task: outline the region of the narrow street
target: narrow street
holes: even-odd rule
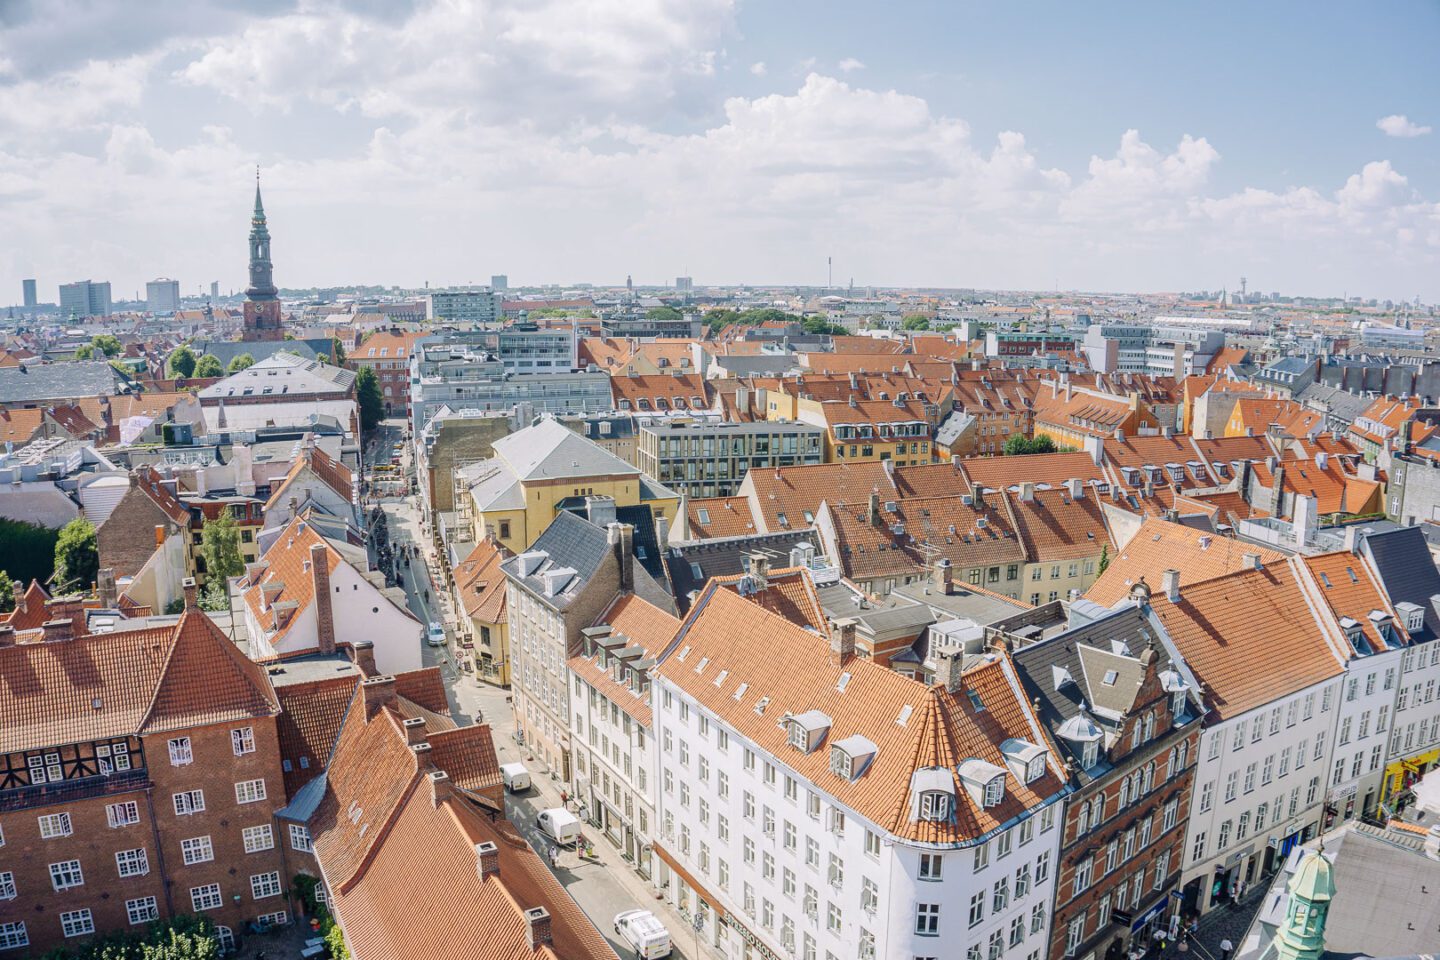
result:
[[[552,845],[534,824],[541,810],[562,806],[561,784],[542,772],[543,766],[530,760],[529,752],[517,744],[509,691],[482,682],[456,668],[449,641],[444,647],[422,646],[422,663],[441,668],[453,716],[461,723],[490,723],[500,764],[521,761],[532,771],[533,786],[522,794],[507,794],[507,813],[515,827],[548,864]],[[614,935],[613,918],[622,911],[639,908],[653,911],[671,933],[676,958],[696,959],[694,934],[680,915],[655,895],[651,886],[592,828],[585,832],[595,842],[596,862],[583,861],[573,849],[561,849],[555,876],[623,959],[635,954]],[[448,589],[437,590],[432,579],[430,544],[422,530],[418,509],[412,497],[387,497],[380,503],[386,515],[390,540],[397,556],[417,543],[421,546],[421,559],[411,558],[409,567],[400,566],[400,583],[406,594],[408,609],[424,624],[434,620],[444,624],[453,642],[453,612]],[[389,450],[404,433],[403,420],[386,420],[373,445],[379,460],[367,459],[367,463],[389,461]],[[407,449],[402,462],[408,471],[410,455]]]

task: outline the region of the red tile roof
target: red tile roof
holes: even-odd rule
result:
[[[1383,588],[1372,576],[1368,564],[1348,550],[1329,553],[1304,557],[1302,561],[1312,576],[1316,587],[1337,619],[1347,617],[1358,622],[1373,651],[1386,649],[1390,642],[1381,637],[1375,624],[1370,618],[1371,613],[1378,610],[1390,614],[1398,645],[1409,645],[1409,636],[1404,627],[1403,619],[1396,614]]]
[[[292,798],[297,790],[322,771],[329,758],[360,679],[357,674],[348,672],[331,678],[299,684],[283,685],[276,688],[282,711],[277,721],[281,757],[291,765],[283,773],[287,797]]]
[[[295,460],[282,483],[275,488],[265,505],[268,511],[285,502],[293,485],[303,482],[307,474],[320,481],[347,502],[354,502],[354,478],[352,472],[341,462],[330,457],[322,450],[312,445],[304,448],[302,455]]]
[[[1061,488],[1034,492],[1029,502],[1016,495],[1009,496],[1009,507],[1030,562],[1055,562],[1097,557],[1105,547],[1114,552],[1101,504],[1093,489],[1086,491],[1080,499],[1072,499],[1068,490]]]
[[[927,569],[934,561],[945,557],[956,567],[1025,562],[1025,552],[1004,499],[991,498],[979,507],[966,504],[962,495],[889,501],[895,508],[889,511],[882,497],[873,523],[869,517],[869,502],[828,504],[833,520],[838,561],[845,576],[859,580],[900,575],[913,575]]]
[[[1124,547],[1112,552],[1107,569],[1085,594],[1086,598],[1108,607],[1129,596],[1132,587],[1143,577],[1152,591],[1159,591],[1163,570],[1175,569],[1180,571],[1182,586],[1209,580],[1243,570],[1246,565],[1245,555],[1251,553],[1258,555],[1262,564],[1275,564],[1284,561],[1284,554],[1258,545],[1212,534],[1160,519],[1152,518],[1144,521],[1140,529]]]
[[[456,594],[469,617],[496,625],[506,621],[506,579],[499,566],[512,555],[505,547],[492,539],[486,538],[477,544],[468,556],[455,567],[454,576]]]
[[[836,463],[751,470],[745,483],[753,487],[752,512],[758,506],[758,514],[763,523],[762,532],[777,533],[811,526],[814,521],[805,519],[805,513],[816,514],[822,501],[838,502],[866,499],[871,492],[878,492],[884,500],[894,495],[894,484],[883,463],[871,462]]]
[[[747,535],[757,533],[747,497],[726,497],[704,498],[689,500],[686,505],[690,540],[711,539]]]
[[[279,704],[264,668],[244,655],[206,614],[198,610],[187,610],[174,629],[164,665],[140,732],[153,733],[275,714],[279,709]]]

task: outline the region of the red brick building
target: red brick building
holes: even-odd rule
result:
[[[347,356],[345,366],[358,372],[361,368],[370,367],[377,375],[386,414],[409,414],[410,389],[409,380],[409,364],[414,345],[425,334],[421,332],[406,332],[393,329],[372,333]]]
[[[1074,792],[1068,797],[1060,845],[1054,918],[1048,955],[1051,959],[1123,956],[1132,939],[1149,948],[1151,931],[1169,925],[1180,901],[1170,896],[1180,877],[1200,726],[1198,705],[1179,672],[1166,663],[1157,628],[1144,608],[1131,607],[1113,612],[1091,604],[1095,619],[1082,621],[1064,632],[1014,651],[1011,655],[1022,683],[1068,767]]]

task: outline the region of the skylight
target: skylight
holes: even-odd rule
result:
[[[913,705],[906,704],[901,707],[897,720],[897,724],[903,726],[907,725],[909,719],[913,712]]]
[[[837,684],[837,692],[845,692],[852,675],[848,672],[842,672]]]
[[[691,649],[691,645],[686,645],[677,656],[677,660],[681,662],[685,661]]]
[[[970,689],[967,693],[972,706],[977,712],[985,710],[983,701],[976,690]]]
[[[1112,686],[1118,681],[1118,671],[1114,670],[1107,670],[1102,681],[1105,686]]]
[[[748,682],[741,682],[733,695],[733,697],[737,702],[740,701],[748,690]]]

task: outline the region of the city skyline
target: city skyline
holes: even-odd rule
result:
[[[1233,287],[1243,273],[1254,289],[1306,296],[1440,300],[1440,153],[1434,131],[1440,79],[1412,68],[1440,33],[1440,11],[1416,2],[1348,21],[1338,10],[1220,7],[1205,21],[1052,8],[1027,23],[1017,12],[915,3],[880,14],[861,5],[713,3],[411,6],[403,9],[360,4],[153,5],[134,18],[78,3],[43,19],[15,10],[0,26],[0,195],[12,227],[0,249],[0,301],[18,298],[22,278],[39,278],[42,302],[76,277],[109,280],[123,297],[157,276],[179,277],[187,296],[218,279],[222,291],[242,288],[252,164],[262,164],[281,289],[366,283],[415,287],[473,283],[503,270],[515,287],[562,280],[660,285],[691,274],[699,285],[823,285],[833,256],[835,285],[1150,292]],[[1271,37],[1259,57],[1246,38]]]

